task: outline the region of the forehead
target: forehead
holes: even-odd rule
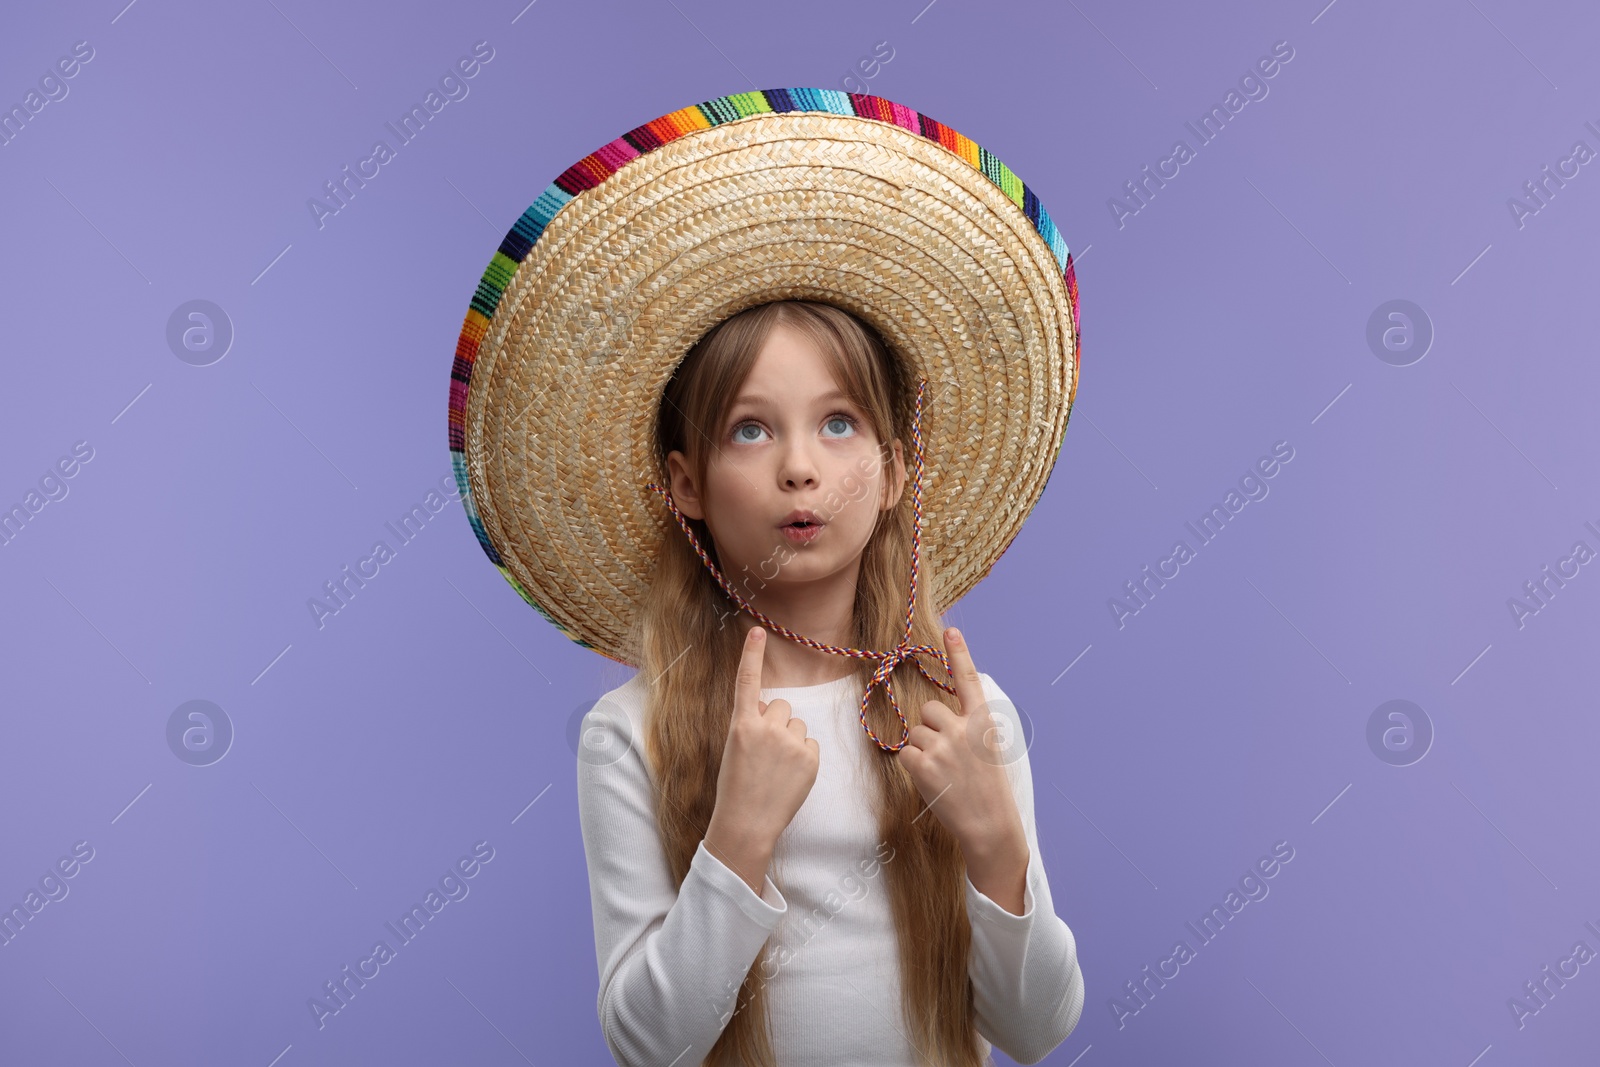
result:
[[[845,394],[835,380],[830,363],[808,335],[779,324],[768,335],[736,397],[736,401],[792,404],[843,398]]]

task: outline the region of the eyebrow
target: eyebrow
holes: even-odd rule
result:
[[[735,400],[734,404],[773,404],[772,400],[765,396],[754,394],[743,394]],[[839,400],[853,401],[847,394],[838,389],[815,398],[819,402]]]

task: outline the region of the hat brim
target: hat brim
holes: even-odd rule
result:
[[[651,580],[658,550],[676,524],[646,483],[662,479],[653,440],[660,391],[692,344],[717,323],[748,307],[780,299],[820,300],[846,309],[876,328],[910,374],[930,381],[924,401],[923,556],[931,561],[943,612],[978,583],[1009,547],[1049,480],[1063,439],[1079,376],[1076,283],[1070,254],[1035,195],[990,154],[952,130],[882,98],[795,89],[743,94],[675,112],[619,138],[564,172],[512,228],[486,272],[466,317],[452,373],[450,428],[452,460],[469,519],[486,553],[519,594],[574,641],[625,664],[638,665],[628,632]]]

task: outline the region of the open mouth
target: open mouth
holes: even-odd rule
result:
[[[779,527],[786,539],[795,544],[807,544],[819,537],[826,524],[810,520],[799,520]]]

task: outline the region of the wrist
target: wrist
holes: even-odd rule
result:
[[[757,826],[743,820],[725,816],[715,809],[703,836],[709,847],[714,844],[717,848],[745,853],[752,852],[770,852],[775,844],[775,838]]]
[[[767,868],[770,864],[774,843],[758,831],[722,822],[714,814],[701,841],[709,853],[740,877],[757,895],[763,892]]]
[[[989,833],[961,842],[962,852],[969,868],[978,867],[986,869],[1015,866],[1019,861],[1025,865],[1030,852],[1026,836],[1018,826],[1001,833]]]
[[[970,847],[964,844],[963,849],[967,870],[967,879],[976,890],[1013,915],[1020,915],[1024,912],[1027,875],[1031,854],[1025,835],[1006,833]]]

